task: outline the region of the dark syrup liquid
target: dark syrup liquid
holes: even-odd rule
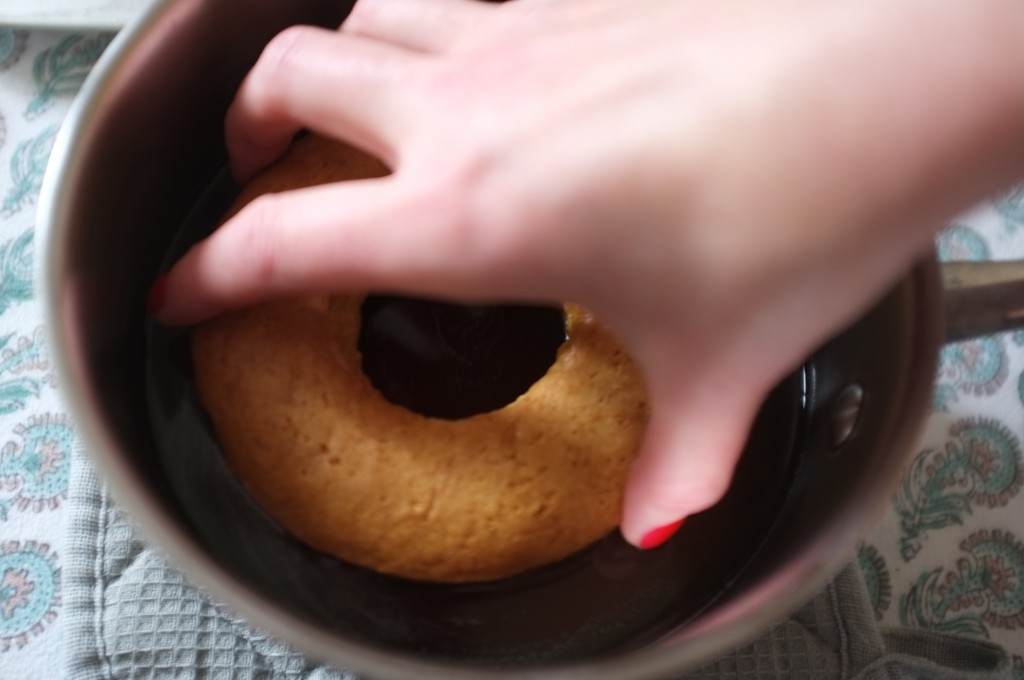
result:
[[[793,477],[802,430],[801,371],[782,381],[764,402],[726,498],[713,508],[690,518],[676,536],[657,550],[639,552],[626,544],[617,531],[566,560],[499,581],[471,584],[434,584],[384,576],[317,552],[291,536],[257,505],[228,467],[193,387],[186,333],[152,324],[148,326],[147,374],[151,420],[167,480],[197,538],[231,576],[300,619],[387,652],[488,667],[535,668],[634,649],[666,635],[710,606],[741,576],[770,533]],[[449,328],[452,310],[391,298],[370,298],[363,313],[367,328],[360,343],[373,366],[378,343],[387,362],[408,361],[410,340],[400,329],[405,323],[438,336],[427,356],[444,358],[410,370],[423,377],[388,397],[417,410],[451,418],[502,406],[535,381],[518,362],[530,354],[543,375],[565,334],[561,311],[548,309],[538,314],[547,321],[523,320],[515,313],[463,309]],[[197,202],[167,254],[167,266],[214,226],[237,190],[223,172]],[[523,334],[537,333],[546,349],[522,353]],[[520,374],[517,387],[500,388],[494,374]],[[524,331],[536,322],[547,330]],[[455,373],[475,375],[455,382]]]
[[[554,362],[559,348],[566,339],[565,319],[561,308],[542,306],[500,305],[466,305],[421,299],[380,295],[367,297],[362,307],[362,323],[358,343],[364,373],[388,400],[426,416],[457,419],[498,409],[512,402],[545,374]]]

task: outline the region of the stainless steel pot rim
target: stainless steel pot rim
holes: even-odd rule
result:
[[[118,504],[126,510],[148,542],[160,548],[195,583],[261,629],[291,643],[313,657],[375,676],[407,680],[441,676],[458,680],[517,677],[626,680],[663,675],[696,666],[749,639],[810,598],[848,560],[857,541],[878,517],[897,478],[880,480],[868,514],[863,508],[848,508],[835,519],[835,532],[821,536],[785,570],[759,590],[764,599],[755,609],[724,608],[683,636],[675,646],[648,648],[617,657],[564,666],[514,672],[447,665],[398,656],[343,640],[282,610],[265,597],[239,584],[226,570],[205,554],[147,491],[126,460],[118,455],[115,440],[105,429],[99,400],[82,385],[82,363],[64,320],[61,272],[66,271],[68,231],[72,222],[69,197],[63,187],[72,186],[85,169],[84,151],[76,140],[88,139],[100,98],[107,89],[115,86],[119,67],[133,51],[141,49],[151,28],[183,6],[178,0],[159,0],[117,36],[83,85],[57,137],[41,191],[37,224],[42,239],[36,274],[43,301],[48,340],[63,395],[83,443]],[[939,308],[936,267],[932,261],[919,267],[914,274],[924,307],[933,312]],[[908,402],[908,412],[923,416],[934,365],[918,366],[913,396]],[[922,356],[932,357],[937,353],[939,328],[924,328]],[[913,442],[901,442],[908,453]],[[937,326],[938,313],[931,320]]]

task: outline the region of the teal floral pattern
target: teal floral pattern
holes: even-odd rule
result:
[[[20,440],[8,442],[0,451],[0,487],[4,492],[4,497],[0,499],[0,519],[7,519],[12,507],[22,511],[40,512],[45,509],[56,509],[67,496],[71,457],[73,448],[74,433],[71,424],[65,416],[60,414],[41,414],[32,417],[25,423],[15,427],[15,433]]]
[[[6,71],[18,62],[26,50],[28,39],[28,35],[27,31],[0,27],[0,72]]]
[[[900,553],[905,561],[911,560],[920,550],[929,533],[953,525],[960,525],[976,506],[994,508],[1004,506],[1018,493],[1024,480],[1024,472],[1021,468],[1021,450],[1019,440],[1002,422],[988,419],[968,418],[954,422],[949,431],[949,438],[944,447],[924,450],[916,456],[897,493],[893,503],[900,525]]]
[[[939,235],[936,242],[939,259],[943,261],[977,261],[990,259],[991,255],[987,242],[977,231],[963,224],[954,224]]]
[[[58,130],[58,126],[50,126],[37,136],[20,143],[13,154],[10,170],[11,186],[0,208],[0,216],[10,216],[27,206],[34,203],[40,190],[47,162]]]
[[[31,636],[38,635],[57,618],[57,609],[61,604],[61,571],[57,563],[57,558],[48,545],[31,541],[6,541],[0,544],[0,652],[6,652],[12,648],[24,648]]]
[[[1005,382],[1008,376],[1008,356],[1001,337],[995,336],[975,339],[945,346],[941,352],[938,373],[932,395],[932,411],[947,414],[963,395],[985,396],[995,393]],[[976,230],[964,224],[955,223],[937,236],[936,246],[939,259],[943,261],[977,261],[991,259],[991,251],[985,238]]]
[[[33,295],[33,230],[28,230],[16,238],[0,245],[0,314],[16,303],[31,300]]]
[[[869,597],[876,620],[881,620],[891,604],[892,592],[891,578],[885,560],[876,548],[869,544],[863,544],[858,548],[857,559],[858,565],[864,578]]]
[[[23,336],[14,341],[15,333],[0,338],[0,415],[5,415],[23,409],[34,399],[40,396],[44,386],[55,387],[55,377],[49,372],[50,364],[46,348],[44,331],[40,326],[31,337]]]
[[[945,346],[941,352],[938,373],[932,395],[932,411],[946,413],[965,395],[991,395],[1007,380],[1008,358],[999,337],[987,337]],[[939,259],[943,261],[978,261],[992,258],[988,243],[978,231],[964,224],[955,223],[937,236],[936,246]]]
[[[1005,232],[1013,235],[1024,226],[1024,185],[1020,185],[997,197],[993,201],[993,207],[995,211],[1002,219]]]
[[[76,94],[92,67],[110,42],[110,36],[103,34],[95,34],[83,35],[77,34],[68,36],[56,45],[39,53],[34,62],[33,75],[37,89],[34,98],[29,102],[25,114],[28,119],[35,118],[45,111],[56,97],[68,97]]]
[[[34,295],[36,233],[33,221],[43,177],[57,133],[74,95],[88,71],[112,36],[17,30],[0,26],[0,313],[0,678],[61,678],[61,520],[66,509],[75,437],[73,425],[63,411],[48,353],[41,312]]]
[[[1017,392],[1021,405],[1024,406],[1024,371],[1023,369],[1018,379]],[[1024,331],[1017,331],[1011,335],[1013,343],[1018,346],[1024,346]]]
[[[961,554],[952,569],[939,568],[922,573],[914,584],[900,599],[900,621],[905,626],[988,639],[990,627],[1012,630],[1024,627],[1024,546],[1011,532],[998,530],[979,530],[960,543]]]
[[[957,402],[961,395],[987,396],[996,392],[1005,382],[1009,373],[1009,359],[1002,335],[984,337],[947,345],[941,350],[936,384],[933,391],[932,406],[933,410],[939,412],[949,412],[951,406]]]

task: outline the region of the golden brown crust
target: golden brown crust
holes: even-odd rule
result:
[[[357,344],[362,293],[275,302],[223,316],[192,332],[192,352],[200,398],[211,417],[228,461],[252,495],[290,532],[320,550],[378,571],[416,579],[452,582],[496,579],[563,558],[602,537],[618,525],[624,484],[647,420],[646,394],[636,368],[612,334],[580,306],[566,305],[569,336],[548,373],[513,403],[498,410],[458,420],[430,419],[388,402],[363,374]],[[367,164],[361,153],[308,137],[281,162],[252,185],[240,202],[269,190],[363,176],[382,167]]]

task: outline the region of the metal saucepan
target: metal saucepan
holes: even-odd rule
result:
[[[672,542],[644,554],[629,548],[617,535],[556,565],[496,583],[460,587],[417,583],[376,575],[308,550],[275,525],[247,496],[227,469],[195,403],[180,334],[155,328],[146,321],[144,295],[163,262],[211,227],[233,189],[224,177],[223,116],[238,85],[268,40],[289,24],[339,25],[352,3],[338,0],[163,0],[117,37],[82,89],[55,144],[40,204],[40,277],[60,382],[81,434],[121,505],[191,578],[261,627],[326,660],[388,678],[480,678],[514,671],[536,677],[605,679],[649,677],[692,667],[756,633],[803,602],[837,571],[886,504],[925,417],[940,342],[997,330],[1024,317],[1024,268],[1018,265],[938,267],[934,261],[922,262],[856,323],[829,342],[775,389],[763,406],[727,499],[713,509],[692,518]]]

